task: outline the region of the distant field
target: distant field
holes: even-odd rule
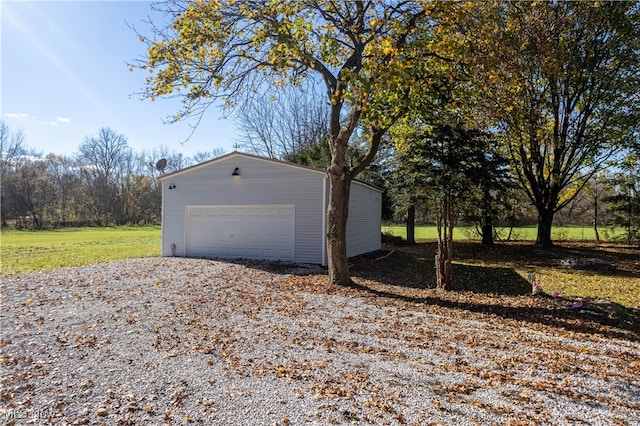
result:
[[[159,256],[161,235],[159,226],[144,226],[142,227],[102,227],[74,228],[39,231],[23,231],[9,230],[0,232],[0,273],[4,275],[82,265],[112,260],[140,257]],[[592,228],[568,227],[558,227],[553,229],[553,238],[557,241],[595,241],[595,236]],[[426,241],[438,239],[436,227],[432,225],[421,225],[416,227],[416,239]],[[513,230],[511,239],[524,241],[536,239],[536,227],[521,227]],[[454,240],[474,240],[478,238],[474,228],[458,227],[454,229]],[[382,232],[405,238],[405,227],[401,225],[383,225]],[[604,227],[600,236],[606,241],[611,232],[605,232]],[[503,229],[501,233],[506,238],[508,229]]]
[[[592,227],[583,227],[561,226],[552,228],[552,239],[556,241],[595,241],[595,233]],[[536,240],[537,230],[536,226],[513,228],[510,240],[521,241],[532,241]],[[435,225],[417,225],[415,231],[415,236],[416,240],[435,240],[438,238],[437,233],[437,229]],[[454,230],[454,240],[473,240],[480,239],[474,227],[456,227]],[[406,239],[406,229],[404,225],[390,224],[382,225],[382,232],[401,237]],[[599,228],[600,239],[607,242],[616,233],[610,228]],[[502,239],[506,239],[509,233],[509,228],[497,228],[498,233]]]
[[[607,247],[586,242],[571,242],[568,251],[584,250],[586,257],[601,257],[614,260],[619,266],[621,272],[613,274],[595,274],[588,272],[568,271],[544,264],[543,260],[550,256],[550,252],[537,252],[532,244],[515,242],[500,244],[492,250],[482,250],[477,238],[472,234],[473,229],[457,228],[454,238],[460,242],[456,247],[455,281],[463,288],[469,289],[479,285],[484,288],[507,285],[511,282],[501,275],[507,266],[524,278],[532,264],[543,262],[534,270],[548,292],[559,290],[569,296],[601,297],[629,306],[637,306],[640,301],[640,290],[634,250],[626,252],[620,247]],[[139,227],[77,228],[41,231],[1,231],[0,236],[0,275],[9,275],[130,258],[160,256],[161,231],[159,226]],[[399,246],[413,254],[417,260],[396,266],[402,270],[398,277],[406,276],[411,268],[416,268],[421,280],[433,280],[433,257],[437,236],[435,226],[417,226],[416,239],[426,241],[414,247]],[[555,240],[577,240],[594,238],[587,228],[559,228],[554,231]],[[517,228],[512,237],[523,241],[535,239],[536,228]],[[405,229],[402,225],[383,226],[383,231],[405,238]],[[565,256],[562,247],[555,247],[555,257]],[[425,257],[425,251],[432,253]]]
[[[12,230],[0,232],[0,260],[1,266],[0,270],[2,275],[53,269],[70,266],[76,266],[112,260],[140,257],[159,256],[161,235],[159,226],[146,226],[140,227],[74,228],[38,231],[20,231]]]

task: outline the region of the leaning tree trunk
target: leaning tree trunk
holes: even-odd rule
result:
[[[545,247],[552,247],[553,243],[551,237],[551,231],[554,214],[553,210],[547,209],[539,209],[538,220],[538,224],[536,244]]]

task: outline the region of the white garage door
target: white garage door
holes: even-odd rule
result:
[[[186,243],[187,256],[198,257],[240,258],[294,261],[294,251],[295,211],[294,205],[279,205],[269,206],[262,205],[258,206],[187,206]]]

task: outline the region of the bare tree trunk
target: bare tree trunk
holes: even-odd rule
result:
[[[493,246],[494,242],[493,235],[493,228],[492,219],[490,215],[486,215],[483,220],[481,231],[482,235],[482,244],[489,247]]]
[[[537,235],[536,244],[540,245],[543,247],[552,247],[553,243],[551,237],[551,231],[554,214],[552,210],[546,209],[539,209]]]
[[[436,275],[436,284],[437,288],[446,290],[450,288],[452,283],[452,269],[453,247],[453,239],[452,239],[454,223],[454,208],[452,199],[448,195],[444,195],[440,209],[437,215],[438,249],[435,257]]]
[[[335,121],[332,127],[335,135],[330,142],[332,156],[330,166],[327,171],[329,179],[329,197],[326,218],[326,240],[328,267],[328,279],[331,284],[348,285],[352,282],[349,274],[346,241],[346,232],[351,174],[346,164],[346,153],[349,139],[356,123],[353,115],[349,127],[340,129],[338,120],[339,109],[332,108],[332,117]]]
[[[595,181],[596,183],[595,193],[594,200],[594,219],[593,224],[595,233],[595,237],[597,242],[600,242],[600,238],[599,234],[598,225],[599,214],[598,207],[599,207],[598,202],[597,181],[597,177]]]
[[[335,173],[330,168],[329,173],[329,180],[330,184],[329,193],[329,199],[326,218],[326,225],[327,233],[326,237],[328,264],[329,283],[343,285],[347,285],[351,283],[350,273],[348,267],[348,261],[346,243],[346,229],[348,214],[349,193],[351,180],[347,172],[343,169],[341,173]]]
[[[406,227],[406,234],[407,244],[411,245],[415,245],[415,205],[410,205],[407,212]]]
[[[329,283],[348,286],[352,282],[350,276],[348,265],[346,234],[349,202],[350,187],[353,177],[358,175],[373,160],[386,129],[372,129],[371,144],[366,155],[356,167],[348,168],[346,162],[346,153],[349,139],[357,124],[360,112],[352,114],[348,125],[343,128],[339,128],[339,109],[332,109],[333,130],[338,129],[330,141],[330,146],[332,155],[331,164],[327,171],[330,185],[326,221],[327,233],[326,237]]]

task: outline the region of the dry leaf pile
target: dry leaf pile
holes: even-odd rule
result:
[[[1,282],[0,417],[1,424],[231,424],[235,425],[352,424],[444,424],[588,424],[593,425],[640,424],[640,345],[632,332],[614,337],[602,333],[585,333],[562,327],[545,322],[525,321],[515,315],[498,315],[496,310],[471,309],[473,295],[458,294],[431,304],[438,295],[416,288],[399,296],[391,287],[362,279],[354,289],[329,286],[320,268],[251,262],[226,263],[206,260],[154,258],[123,261],[6,278]],[[522,309],[526,309],[532,296],[522,299]]]

